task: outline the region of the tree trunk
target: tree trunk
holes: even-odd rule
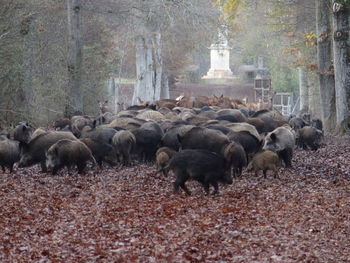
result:
[[[37,110],[32,110],[35,105],[34,100],[34,87],[33,80],[35,76],[35,46],[36,36],[34,30],[35,29],[34,18],[33,16],[27,18],[22,22],[22,26],[25,22],[27,31],[25,31],[26,36],[25,39],[25,49],[23,61],[23,65],[24,73],[22,87],[24,93],[23,108],[25,115],[28,120],[31,120],[33,116],[32,112],[37,112]]]
[[[154,72],[154,90],[155,90],[154,94],[153,101],[158,100],[160,99],[161,93],[162,82],[163,66],[162,58],[161,53],[161,35],[159,31],[157,31],[152,39],[152,45],[154,53],[154,65],[155,63]]]
[[[162,78],[161,92],[160,97],[162,99],[168,99],[170,98],[169,89],[169,83],[168,79],[167,74],[166,75],[163,71]]]
[[[349,30],[349,9],[345,6],[334,1],[333,8],[333,18],[334,42],[333,46],[334,62],[335,80],[336,114],[336,130],[338,134],[344,134],[348,130],[349,118],[349,105],[350,71],[350,64],[348,52],[348,45],[347,45]]]
[[[308,88],[309,94],[309,112],[312,118],[317,118],[321,119],[322,118],[321,109],[321,102],[319,85],[318,81],[318,77],[315,73],[308,71],[308,84],[309,90]]]
[[[80,0],[67,0],[68,22],[68,78],[67,97],[65,113],[66,117],[70,117],[74,115],[83,113],[83,94],[81,84],[81,78],[82,50],[81,27],[81,5]]]
[[[138,36],[136,39],[136,70],[137,78],[133,95],[132,104],[137,104],[139,98],[143,101],[153,102],[160,99],[162,83],[163,67],[161,52],[161,35],[159,31],[156,33],[151,34],[149,33],[144,36]]]
[[[115,79],[116,78],[112,77],[107,81],[107,87],[108,101],[110,105],[113,112],[115,112],[116,108],[116,90]]]
[[[332,52],[332,38],[331,13],[329,8],[330,0],[316,0],[316,15],[317,45],[318,75],[320,90],[321,102],[321,106],[322,120],[326,131],[331,131],[334,129],[336,121],[335,92],[334,72],[333,68],[332,59],[333,59]]]
[[[300,102],[300,111],[301,113],[305,113],[309,111],[309,103],[308,86],[307,73],[307,69],[304,67],[302,66],[298,68],[299,74],[299,84]]]

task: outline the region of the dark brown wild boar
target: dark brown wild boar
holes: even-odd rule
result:
[[[169,163],[165,168],[167,172],[171,170],[176,174],[176,180],[174,183],[175,192],[178,192],[180,187],[189,195],[191,194],[185,183],[187,180],[192,179],[200,182],[204,188],[207,195],[209,194],[209,188],[211,184],[214,188],[213,194],[217,194],[219,189],[218,186],[218,181],[227,184],[232,184],[232,178],[229,170],[230,166],[223,157],[215,153],[204,150],[182,150],[174,155],[171,159]]]
[[[112,139],[112,144],[116,155],[118,160],[124,165],[126,166],[131,164],[131,154],[134,149],[135,149],[136,145],[136,138],[132,132],[126,130],[123,130],[116,132]]]
[[[78,173],[81,174],[83,173],[86,166],[87,161],[90,161],[96,165],[96,161],[92,155],[91,151],[85,144],[78,140],[62,139],[64,140],[60,140],[54,144],[47,150],[46,157],[46,165],[48,170],[52,171],[52,175],[56,174],[59,169],[66,167],[69,169],[76,165],[78,169]]]
[[[40,163],[43,172],[47,171],[45,163],[46,158],[45,153],[53,144],[62,139],[67,139],[76,140],[76,137],[70,132],[54,131],[50,131],[43,134],[38,135],[37,137],[30,141],[28,145],[26,145],[22,148],[21,157],[19,163],[19,167],[28,167]]]
[[[318,149],[320,146],[323,140],[323,133],[322,131],[310,126],[305,126],[299,130],[297,141],[300,147],[304,149],[310,148],[310,149],[314,151]]]

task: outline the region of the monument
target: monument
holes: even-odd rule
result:
[[[209,47],[210,51],[210,68],[206,75],[201,78],[205,80],[218,79],[232,79],[237,78],[233,74],[230,68],[230,52],[231,48],[229,47],[228,42],[226,35],[227,30],[225,26],[221,26],[219,30],[218,38],[217,42]]]

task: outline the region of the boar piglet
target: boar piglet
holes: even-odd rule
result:
[[[211,184],[214,188],[213,194],[218,194],[218,182],[229,184],[232,184],[232,178],[229,171],[230,165],[226,162],[224,158],[217,154],[206,150],[192,150],[183,150],[175,154],[165,169],[168,171],[172,170],[176,176],[176,180],[174,183],[175,192],[178,192],[180,187],[189,195],[191,194],[185,183],[189,178],[200,182],[204,188],[207,195],[209,194],[209,188]]]
[[[269,151],[263,151],[254,155],[254,156],[249,164],[248,163],[247,171],[254,171],[256,176],[258,176],[258,172],[262,169],[264,176],[265,179],[266,177],[267,171],[270,170],[274,172],[274,177],[278,179],[278,168],[280,165],[280,161],[278,156],[275,152]]]

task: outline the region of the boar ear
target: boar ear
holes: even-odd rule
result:
[[[23,125],[22,128],[22,129],[24,132],[27,128],[28,127]]]
[[[274,143],[277,139],[275,132],[274,134],[273,132],[270,136],[270,137]]]

